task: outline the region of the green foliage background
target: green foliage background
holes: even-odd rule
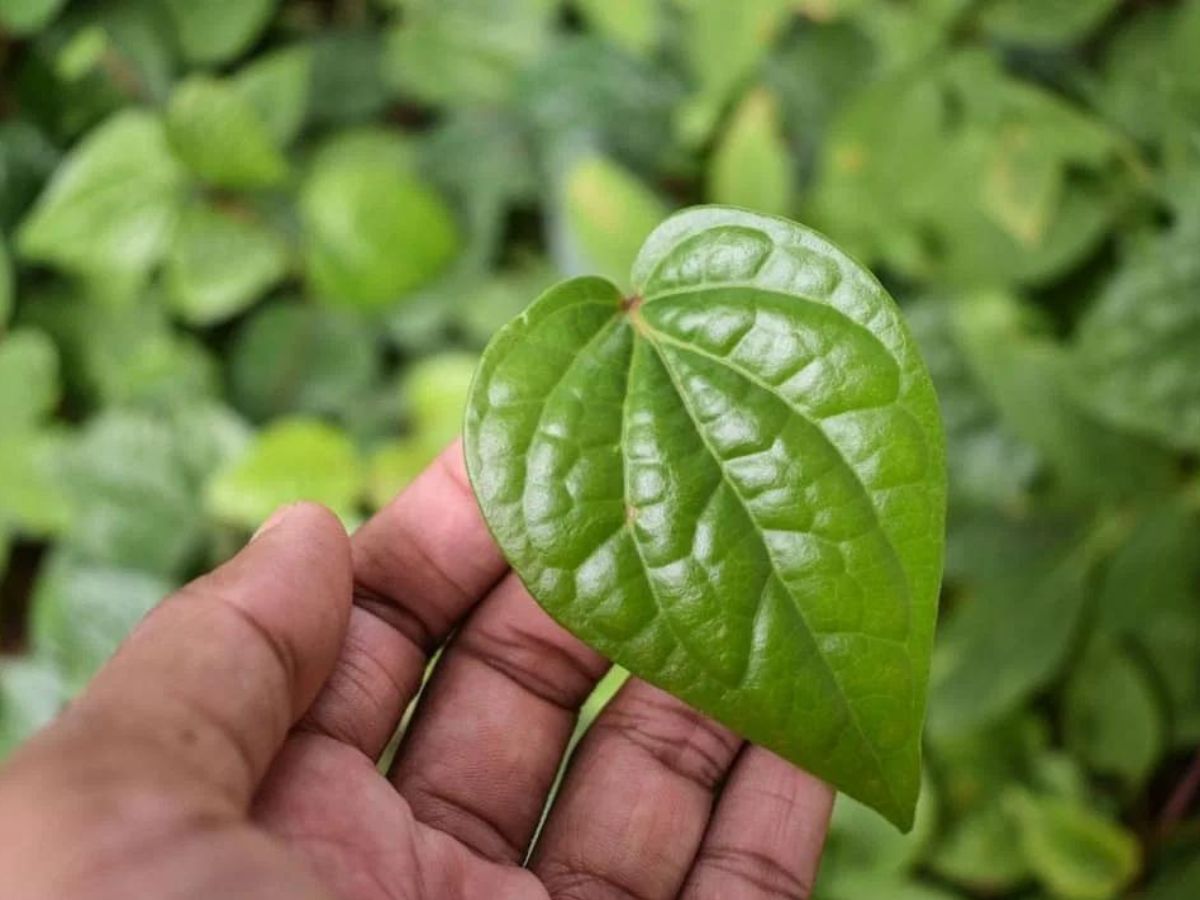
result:
[[[936,378],[949,434],[952,499],[949,556],[929,722],[926,790],[917,829],[905,837],[851,802],[839,803],[818,896],[830,900],[978,897],[1180,900],[1200,895],[1200,821],[1188,769],[1200,776],[1200,63],[1199,0],[0,0],[0,642],[0,753],[42,722],[88,678],[142,613],[182,581],[229,555],[277,504],[303,495],[328,503],[352,526],[398,491],[456,432],[473,361],[491,333],[561,275],[591,272],[623,281],[643,237],[670,208],[708,200],[789,215],[821,229],[877,271],[904,305]]]

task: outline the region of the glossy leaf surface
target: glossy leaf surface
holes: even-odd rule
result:
[[[920,784],[920,738],[942,557],[945,486],[942,434],[931,381],[893,302],[869,274],[818,234],[782,219],[708,206],[673,216],[650,236],[633,268],[634,298],[599,278],[577,278],[550,290],[498,334],[484,355],[469,402],[465,435],[469,472],[489,525],[521,578],[555,618],[615,661],[834,784],[906,829],[911,823]]]

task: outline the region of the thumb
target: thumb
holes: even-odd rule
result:
[[[349,540],[335,515],[315,504],[299,504],[281,509],[232,561],[189,585],[159,606],[133,633],[110,663],[101,671],[61,723],[64,739],[73,734],[84,742],[81,752],[92,753],[95,746],[121,747],[128,765],[159,768],[167,759],[178,775],[205,790],[216,789],[244,809],[291,727],[305,711],[332,670],[345,633],[353,591]]]

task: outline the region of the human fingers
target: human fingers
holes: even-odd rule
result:
[[[292,725],[306,710],[334,665],[349,611],[351,575],[349,543],[341,524],[331,512],[313,504],[300,504],[282,509],[237,557],[168,598],[144,620],[71,708],[28,752],[71,756],[73,773],[87,772],[97,783],[113,777],[154,777],[224,798],[235,809],[244,809]]]
[[[533,854],[532,867],[552,897],[601,898],[633,896],[647,900],[676,898],[702,840],[718,787],[736,757],[741,741],[737,736],[659,689],[633,678],[595,721],[579,748]]]
[[[811,896],[835,795],[829,786],[764,749],[747,744],[739,756],[725,786],[680,898],[684,900],[723,900],[732,896],[746,900],[806,900]]]
[[[510,573],[469,618],[444,652],[420,702],[390,774],[418,820],[452,836],[486,858],[515,864],[523,859],[571,735],[580,707],[608,667],[607,661],[559,626],[535,603],[514,573]]]
[[[506,562],[490,536],[467,480],[460,442],[455,442],[408,488],[353,536],[354,600],[344,645],[333,673],[302,726],[356,748],[373,760],[378,757],[395,731],[405,707],[418,690],[429,655],[507,570]]]

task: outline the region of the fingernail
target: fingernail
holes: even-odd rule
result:
[[[288,504],[278,508],[262,523],[252,536],[249,542],[253,542],[267,532],[280,524],[285,520],[296,504]]]

